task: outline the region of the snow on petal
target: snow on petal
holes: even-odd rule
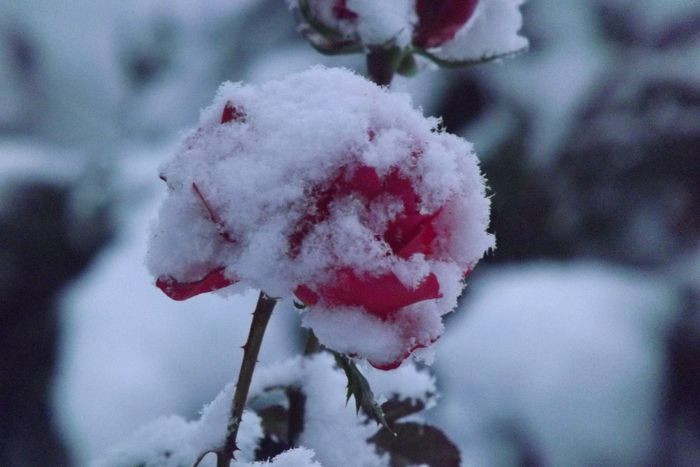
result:
[[[520,11],[520,7],[524,0],[480,0],[471,18],[457,33],[453,39],[444,43],[438,48],[431,51],[436,57],[450,61],[475,61],[517,53],[527,48],[528,44],[527,39],[519,34],[522,24],[522,15]]]

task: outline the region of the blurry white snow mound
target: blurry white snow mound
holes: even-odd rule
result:
[[[54,148],[31,139],[7,138],[0,141],[0,211],[8,207],[7,203],[12,201],[11,193],[16,183],[41,182],[46,182],[58,184],[68,184],[74,181],[77,177],[86,173],[86,162],[83,154],[79,151]]]
[[[316,331],[322,343],[337,350],[366,357],[377,366],[395,366],[415,348],[427,346],[442,334],[441,316],[455,307],[464,276],[495,242],[488,232],[489,202],[475,155],[469,142],[437,129],[439,120],[425,117],[413,108],[408,94],[392,93],[347,70],[318,67],[258,86],[225,83],[213,103],[202,114],[199,127],[186,136],[173,159],[160,168],[169,189],[151,238],[146,263],[164,291],[175,300],[232,285],[231,292],[257,288],[276,298],[296,295],[312,308],[305,323]]]
[[[442,392],[450,395],[442,400],[435,417],[451,438],[459,442],[465,465],[514,466],[528,462],[537,465],[643,465],[653,440],[663,373],[663,339],[675,306],[672,288],[658,277],[598,264],[542,264],[495,269],[472,284],[472,293],[437,348],[437,370]]]
[[[93,467],[131,467],[137,465],[152,467],[179,467],[185,465],[193,465],[200,454],[219,447],[224,441],[227,431],[228,417],[234,386],[230,383],[216,398],[213,402],[204,408],[198,420],[189,422],[178,416],[170,416],[157,419],[136,431],[131,437],[108,453],[105,457],[94,462]],[[241,450],[236,452],[236,459],[242,461],[253,460],[258,441],[263,436],[259,417],[253,412],[244,412],[236,443]]]
[[[357,415],[353,406],[346,404],[345,393],[346,378],[343,372],[334,366],[333,358],[328,352],[308,358],[295,357],[279,363],[258,368],[251,387],[249,399],[255,405],[257,399],[273,400],[277,396],[284,397],[284,387],[298,387],[306,396],[304,427],[299,443],[303,448],[288,451],[275,458],[270,465],[291,467],[348,465],[368,467],[388,465],[388,456],[377,454],[375,446],[367,441],[381,428],[377,424]],[[170,467],[192,464],[201,453],[217,448],[225,436],[234,384],[229,384],[212,403],[205,407],[198,420],[189,422],[178,416],[162,417],[144,426],[101,459],[93,463],[93,467],[131,467],[135,465]],[[391,373],[368,369],[368,376],[375,390],[378,400],[386,400],[391,397],[418,402],[431,407],[436,386],[432,377],[409,364]],[[263,463],[247,464],[253,457],[258,442],[263,436],[259,417],[252,412],[245,412],[237,442],[241,450],[236,453],[237,461],[231,466],[268,465]],[[320,463],[313,461],[314,456]]]

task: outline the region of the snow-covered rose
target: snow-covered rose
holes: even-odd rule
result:
[[[518,34],[523,22],[519,8],[524,0],[396,0],[388,1],[366,0],[289,0],[290,6],[300,12],[302,33],[321,51],[335,52],[350,51],[369,46],[394,47],[405,50],[418,50],[430,58],[452,62],[470,62],[487,60],[515,53],[527,47],[527,40]]]
[[[222,85],[213,104],[202,113],[199,127],[186,136],[174,158],[162,167],[161,175],[169,189],[151,238],[147,262],[161,290],[177,301],[202,293],[229,287],[232,291],[256,288],[276,297],[295,296],[309,306],[304,317],[304,324],[312,328],[323,344],[338,351],[363,357],[379,368],[394,368],[415,349],[427,346],[443,332],[441,317],[455,306],[465,276],[495,241],[488,232],[489,202],[477,160],[468,141],[438,130],[438,119],[427,118],[414,109],[407,94],[392,93],[347,70],[318,68],[255,87],[229,83]]]

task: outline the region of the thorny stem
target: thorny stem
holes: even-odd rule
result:
[[[385,48],[380,46],[370,47],[366,55],[367,76],[376,84],[382,86],[390,86],[396,67],[395,60],[395,50],[390,48]]]
[[[277,300],[261,292],[254,312],[247,341],[243,348],[244,354],[234,395],[228,424],[226,438],[222,447],[212,451],[217,455],[217,467],[230,467],[230,462],[234,457],[234,452],[238,449],[236,443],[237,435],[255,367],[259,353],[264,333]],[[196,467],[207,453],[203,453],[194,465]]]

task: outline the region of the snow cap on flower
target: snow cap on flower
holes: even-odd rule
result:
[[[365,0],[288,0],[290,7],[299,13],[301,33],[320,51],[328,53],[338,53],[358,51],[365,47],[397,48],[408,52],[415,50],[440,64],[448,61],[452,64],[481,62],[513,54],[525,49],[529,42],[519,34],[522,24],[520,6],[524,0],[397,0],[387,1]]]
[[[304,324],[312,328],[324,345],[341,352],[361,356],[380,368],[394,368],[415,349],[426,347],[443,333],[441,317],[455,306],[465,276],[495,241],[488,232],[489,201],[471,144],[458,137],[438,130],[439,120],[425,117],[412,106],[409,96],[384,89],[347,70],[317,68],[258,86],[225,83],[213,103],[201,115],[199,127],[187,134],[173,158],[161,167],[161,178],[167,182],[168,193],[151,236],[147,264],[162,291],[178,301],[198,294],[225,288],[232,290],[259,289],[274,297],[295,296],[309,307],[304,316]]]

